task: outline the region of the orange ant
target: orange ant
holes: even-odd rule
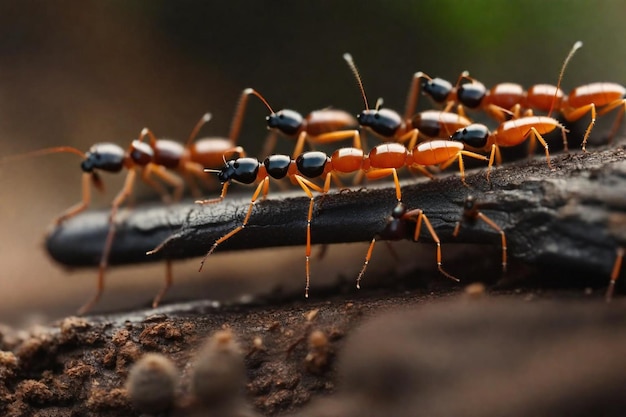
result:
[[[271,178],[278,179],[289,178],[300,186],[309,198],[306,233],[305,267],[306,277],[305,296],[308,297],[310,278],[311,226],[314,204],[313,190],[326,195],[330,188],[331,181],[336,175],[363,172],[368,179],[377,179],[393,175],[397,200],[401,203],[402,195],[397,170],[405,166],[423,169],[422,164],[434,165],[441,164],[448,165],[458,159],[463,181],[464,177],[462,156],[466,155],[486,160],[485,156],[463,151],[463,143],[444,140],[435,140],[423,143],[410,150],[400,143],[387,143],[376,146],[366,156],[362,149],[354,147],[342,148],[335,151],[330,157],[325,153],[317,151],[304,152],[294,159],[286,155],[271,155],[262,162],[255,158],[242,158],[226,161],[221,170],[205,169],[205,172],[216,173],[223,185],[220,196],[213,199],[196,201],[200,204],[212,204],[222,202],[232,181],[247,184],[258,183],[241,224],[215,241],[200,263],[200,271],[206,260],[216,249],[219,245],[232,237],[246,227],[259,197],[265,199],[269,192],[269,182]],[[437,245],[437,262],[439,271],[446,276],[455,279],[441,268],[441,252],[439,240],[424,214],[412,212],[410,216],[415,216],[420,225],[423,218]],[[170,237],[146,254],[153,254],[161,250],[173,237]],[[324,185],[321,187],[309,180],[324,176]]]
[[[591,112],[591,120],[584,134],[582,145],[582,150],[586,152],[586,145],[588,138],[596,120],[596,114],[601,116],[611,111],[616,108],[621,107],[609,135],[609,139],[613,138],[622,122],[626,108],[626,88],[620,84],[607,82],[597,82],[577,87],[573,90],[563,99],[560,110],[567,121],[574,121],[580,119],[587,113]]]
[[[358,125],[356,118],[342,110],[327,108],[313,111],[304,117],[299,113],[293,110],[285,109],[275,112],[264,97],[257,91],[251,88],[244,89],[243,95],[255,95],[266,106],[270,113],[266,118],[268,129],[274,132],[279,132],[288,137],[298,139],[291,158],[295,158],[303,152],[305,142],[312,144],[326,144],[346,139],[353,138],[353,147],[362,148],[359,131],[353,128]],[[274,138],[270,137],[265,147],[263,154],[269,154],[273,146]]]
[[[489,178],[494,159],[499,163],[501,159],[499,147],[507,147],[519,145],[527,139],[531,139],[529,153],[534,152],[535,141],[539,141],[544,148],[548,167],[552,169],[548,146],[542,135],[552,132],[557,128],[561,130],[564,147],[567,151],[568,147],[566,134],[567,130],[559,121],[550,116],[558,96],[561,81],[567,64],[577,50],[582,46],[582,42],[576,42],[566,58],[561,69],[555,94],[552,100],[552,105],[548,116],[534,116],[531,111],[527,111],[526,116],[506,121],[500,124],[495,132],[491,132],[484,124],[473,124],[458,130],[449,139],[459,141],[475,149],[491,150],[487,178]]]
[[[182,197],[184,183],[180,178],[167,170],[175,170],[186,178],[192,190],[196,189],[191,176],[204,177],[204,165],[218,166],[222,163],[224,156],[233,157],[245,155],[243,148],[235,145],[246,101],[244,97],[238,104],[229,138],[205,138],[194,141],[201,127],[211,119],[211,114],[205,114],[195,126],[185,146],[168,139],[157,139],[147,127],[142,130],[137,140],[133,140],[126,150],[114,143],[96,143],[85,153],[73,147],[66,146],[43,149],[13,157],[3,158],[5,160],[65,152],[74,153],[82,158],[81,168],[83,172],[82,187],[82,201],[68,209],[55,219],[55,224],[59,225],[74,216],[87,209],[91,201],[91,184],[99,191],[103,191],[103,184],[100,178],[99,172],[117,173],[124,169],[128,171],[123,187],[112,201],[109,217],[109,229],[99,265],[96,294],[78,310],[81,315],[90,310],[98,301],[104,289],[104,276],[115,232],[115,219],[118,209],[130,195],[138,173],[143,181],[157,191],[165,202],[172,200],[169,194],[152,176],[155,176],[174,188],[173,200],[178,200]],[[153,300],[153,306],[156,307],[172,283],[171,263],[167,260],[165,286]],[[147,135],[149,143],[142,141]]]
[[[596,107],[603,107],[599,114],[604,114],[622,105],[626,108],[626,90],[623,86],[613,83],[595,83],[579,87],[566,96],[559,87],[547,84],[535,84],[526,91],[520,84],[507,82],[497,84],[489,90],[481,82],[469,76],[469,72],[464,71],[459,77],[455,85],[441,78],[433,78],[422,72],[415,72],[407,105],[407,109],[415,108],[419,91],[428,96],[437,103],[445,105],[444,110],[449,111],[456,103],[458,113],[464,115],[463,106],[472,109],[482,109],[491,117],[502,123],[515,117],[520,117],[520,108],[537,110],[551,114],[553,108],[561,112],[568,121],[575,121],[588,112],[592,112],[592,120],[585,133],[583,141],[583,150],[592,127],[595,122]],[[611,135],[616,132],[624,113],[622,109]],[[578,41],[566,61],[570,58],[574,50],[583,45]]]
[[[454,86],[447,81],[440,78],[433,78],[422,72],[415,72],[407,104],[408,109],[415,108],[420,88],[423,94],[428,95],[436,103],[445,104],[444,111],[448,113],[456,103],[458,114],[465,116],[464,106],[470,109],[481,109],[488,115],[501,123],[520,116],[520,108],[531,109],[549,112],[555,97],[558,104],[564,97],[563,91],[555,86],[544,84],[538,84],[531,87],[526,91],[520,84],[507,82],[497,84],[488,91],[483,83],[469,76],[469,71],[463,71]]]
[[[519,84],[505,83],[499,84],[487,91],[483,84],[472,78],[465,71],[457,81],[456,98],[460,103],[470,108],[484,108],[487,113],[501,122],[506,121],[506,116],[509,112],[503,109],[511,109],[514,116],[518,116],[520,107],[531,109],[536,109],[550,113],[555,109],[563,114],[566,120],[570,122],[580,119],[587,113],[591,113],[591,119],[584,134],[582,144],[582,150],[586,153],[586,144],[595,123],[597,115],[601,116],[621,106],[609,135],[609,140],[615,135],[622,122],[626,108],[626,88],[620,84],[609,82],[596,82],[580,86],[574,89],[567,95],[557,86],[542,84],[533,86],[526,93]],[[582,46],[582,42],[577,42],[566,61],[573,55],[574,50]],[[471,83],[459,84],[463,78]],[[448,102],[447,109],[454,104],[453,100]]]
[[[464,116],[455,113],[432,110],[423,112],[413,115],[414,106],[411,107],[409,98],[404,118],[399,115],[396,111],[382,107],[382,99],[379,98],[374,109],[370,109],[363,85],[361,77],[352,57],[349,53],[345,53],[343,57],[355,77],[365,104],[365,109],[357,117],[359,124],[378,136],[388,140],[403,143],[408,142],[407,147],[411,149],[415,146],[419,137],[424,136],[430,138],[440,137],[443,132],[446,136],[460,128],[468,125],[472,122]]]

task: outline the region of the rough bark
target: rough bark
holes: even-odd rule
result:
[[[553,170],[549,169],[544,159],[539,157],[530,162],[520,161],[495,169],[488,183],[484,168],[470,172],[465,187],[455,174],[432,180],[418,179],[402,181],[403,202],[410,208],[421,208],[431,221],[442,242],[499,243],[499,235],[481,222],[465,226],[457,239],[451,236],[456,222],[460,219],[465,198],[471,194],[481,205],[482,211],[504,229],[507,234],[509,255],[526,263],[593,272],[606,277],[614,263],[616,247],[626,244],[626,159],[623,147],[612,146],[584,154],[559,154],[552,157]],[[121,215],[110,259],[111,264],[151,262],[166,258],[179,259],[202,256],[216,240],[240,224],[248,207],[249,197],[233,198],[229,195],[222,203],[205,206],[186,203],[169,206],[152,205],[127,211]],[[324,197],[317,197],[312,225],[312,243],[331,243],[369,241],[384,229],[388,217],[396,204],[394,186],[388,182],[383,185],[374,182],[365,188],[343,192],[333,192]],[[283,194],[272,192],[268,200],[257,203],[247,228],[218,247],[218,251],[304,244],[308,199],[297,192]],[[97,266],[108,227],[107,211],[97,211],[77,216],[50,233],[45,246],[55,261],[72,266]],[[152,249],[169,237],[169,241],[158,254],[146,257],[145,252]],[[428,241],[430,237],[423,227],[420,240]],[[405,238],[412,239],[413,231],[408,227]]]
[[[439,287],[415,288],[389,278],[392,288],[318,294],[313,300],[295,299],[256,300],[252,305],[219,305],[201,301],[165,305],[159,309],[71,319],[27,333],[0,328],[0,415],[96,415],[100,416],[141,415],[131,406],[124,384],[130,365],[146,352],[160,352],[173,359],[184,375],[174,409],[162,415],[253,415],[250,411],[205,408],[191,395],[189,385],[196,351],[207,335],[225,327],[232,329],[244,352],[247,377],[246,400],[265,416],[288,412],[308,416],[416,415],[426,409],[429,415],[512,415],[621,415],[623,408],[619,391],[625,374],[619,366],[625,344],[620,335],[625,316],[623,300],[615,300],[608,308],[595,291],[538,289],[509,292],[494,291],[483,302],[468,302],[468,296],[485,296],[479,288],[457,297],[458,289],[438,280]],[[484,211],[507,231],[510,256],[535,264],[551,265],[558,274],[578,270],[601,286],[606,285],[617,247],[626,243],[624,223],[626,163],[623,148],[613,147],[584,154],[554,156],[555,171],[550,171],[542,159],[505,166],[497,170],[488,184],[481,170],[468,176],[469,188],[463,186],[456,175],[432,181],[403,182],[404,200],[410,207],[423,207],[444,242],[453,242],[451,234],[465,198],[470,193],[483,203]],[[209,208],[187,204],[134,209],[121,220],[112,259],[115,263],[145,262],[159,259],[142,254],[176,231],[177,235],[160,255],[174,258],[202,255],[215,239],[236,225],[247,208],[247,199],[229,200]],[[367,241],[382,229],[395,202],[393,190],[386,183],[383,187],[328,195],[314,217],[314,235],[317,242]],[[306,199],[292,195],[260,202],[248,228],[224,245],[224,249],[303,243]],[[53,257],[70,265],[95,265],[107,230],[107,212],[89,212],[52,231],[46,243]],[[480,223],[461,232],[458,241],[499,243],[499,235]],[[546,284],[555,276],[540,272],[539,282]],[[362,323],[376,317],[376,321],[360,330]],[[542,297],[553,301],[529,304]]]

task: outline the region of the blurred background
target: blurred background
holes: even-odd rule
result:
[[[490,86],[498,82],[555,83],[562,61],[576,39],[585,43],[569,66],[562,86],[566,89],[597,80],[626,83],[625,3],[617,0],[600,2],[527,0],[521,1],[476,0],[384,1],[208,1],[122,0],[0,1],[0,156],[13,155],[51,146],[70,145],[86,150],[95,142],[112,141],[125,147],[147,125],[159,136],[185,140],[199,117],[209,110],[214,116],[204,133],[217,136],[227,135],[235,105],[243,88],[251,86],[263,93],[274,108],[293,108],[304,113],[331,105],[357,114],[364,106],[354,80],[341,55],[350,51],[359,66],[371,104],[382,95],[386,106],[402,111],[412,74],[419,70],[454,81],[463,69]],[[52,318],[72,313],[94,292],[95,272],[87,269],[70,273],[48,259],[41,245],[45,231],[57,214],[81,199],[79,159],[73,154],[57,154],[0,165],[0,322],[15,323]],[[231,296],[242,291],[266,290],[274,275],[269,264],[292,262],[302,269],[302,248],[280,252],[263,251],[214,257],[207,273],[196,274],[197,261],[175,266],[177,281],[188,281],[194,295],[201,287],[203,296]],[[164,270],[160,265],[114,268],[108,276],[107,291],[98,309],[145,305],[161,285]],[[240,141],[252,156],[260,152],[265,134],[265,107],[251,99]],[[96,197],[93,207],[107,207],[124,177],[105,175],[108,194]],[[357,273],[366,246],[358,245],[349,277]],[[334,274],[341,273],[332,257],[322,263]],[[291,144],[281,140],[279,151],[291,152]],[[419,108],[427,108],[432,104],[422,97]],[[301,289],[304,277],[290,284]],[[185,286],[176,286],[172,297]],[[334,249],[339,257],[350,256]]]

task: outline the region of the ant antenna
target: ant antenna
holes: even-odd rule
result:
[[[147,136],[148,136],[150,140],[150,144],[153,145],[156,143],[156,138],[155,136],[149,128],[145,127],[146,128],[143,128],[139,135],[138,140],[139,142],[143,142],[143,139]]]
[[[346,61],[354,75],[358,84],[364,100],[365,104],[365,110],[369,110],[368,100],[367,99],[361,78],[358,70],[350,53],[346,53],[342,55],[345,61]]]
[[[55,153],[73,153],[80,156],[81,158],[86,159],[87,155],[83,152],[76,148],[68,146],[61,146],[57,147],[47,148],[29,152],[23,154],[1,158],[0,159],[0,163],[8,162],[36,156],[40,156]]]
[[[207,111],[197,123],[194,127],[187,141],[186,146],[187,147],[189,147],[198,134],[203,125],[210,121],[212,118],[212,114],[208,112]]]
[[[553,98],[550,109],[548,113],[549,118],[554,108],[554,106],[557,98],[564,72],[569,62],[577,50],[581,48],[583,44],[581,41],[577,41],[573,46],[563,63],[559,76],[556,89]]]
[[[266,106],[272,114],[276,114],[272,108],[267,101],[260,93],[255,90],[251,88],[248,88],[244,90],[244,94],[250,94],[254,95],[262,101]]]
[[[220,173],[221,171],[222,170],[208,168],[204,168],[203,172],[208,173]],[[223,153],[222,158],[225,166],[227,163],[227,162]]]
[[[220,173],[221,171],[222,170],[215,169],[205,168],[204,171],[206,173]]]
[[[376,112],[377,111],[380,110],[380,109],[383,105],[384,101],[382,97],[379,97],[377,100],[375,107]]]

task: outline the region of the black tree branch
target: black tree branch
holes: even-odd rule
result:
[[[471,193],[481,204],[481,210],[503,228],[507,235],[510,256],[531,263],[593,270],[604,275],[608,274],[614,261],[616,248],[626,244],[626,159],[623,147],[613,145],[585,154],[581,153],[553,155],[555,170],[551,171],[542,157],[506,165],[492,172],[491,182],[486,182],[484,169],[471,171],[468,176],[469,187],[462,185],[457,173],[434,180],[418,179],[403,181],[403,200],[409,208],[422,208],[444,243],[461,242],[499,243],[499,236],[485,224],[464,225],[458,238],[452,238],[452,231],[461,214],[464,200]],[[153,204],[121,212],[110,260],[111,265],[157,261],[165,258],[178,259],[202,256],[217,239],[240,224],[248,207],[250,194],[246,192],[243,197],[230,195],[220,204],[201,206],[189,202],[169,206]],[[312,229],[313,243],[331,243],[367,241],[382,230],[396,202],[393,184],[373,182],[363,189],[332,193],[316,198]],[[268,199],[257,204],[247,227],[222,245],[217,250],[234,250],[305,244],[308,199],[300,192],[271,192]],[[75,217],[50,232],[46,240],[46,248],[55,260],[69,266],[97,266],[108,228],[106,211],[92,211]],[[144,255],[172,235],[170,240],[160,252],[151,256]],[[431,239],[423,229],[420,240]]]

